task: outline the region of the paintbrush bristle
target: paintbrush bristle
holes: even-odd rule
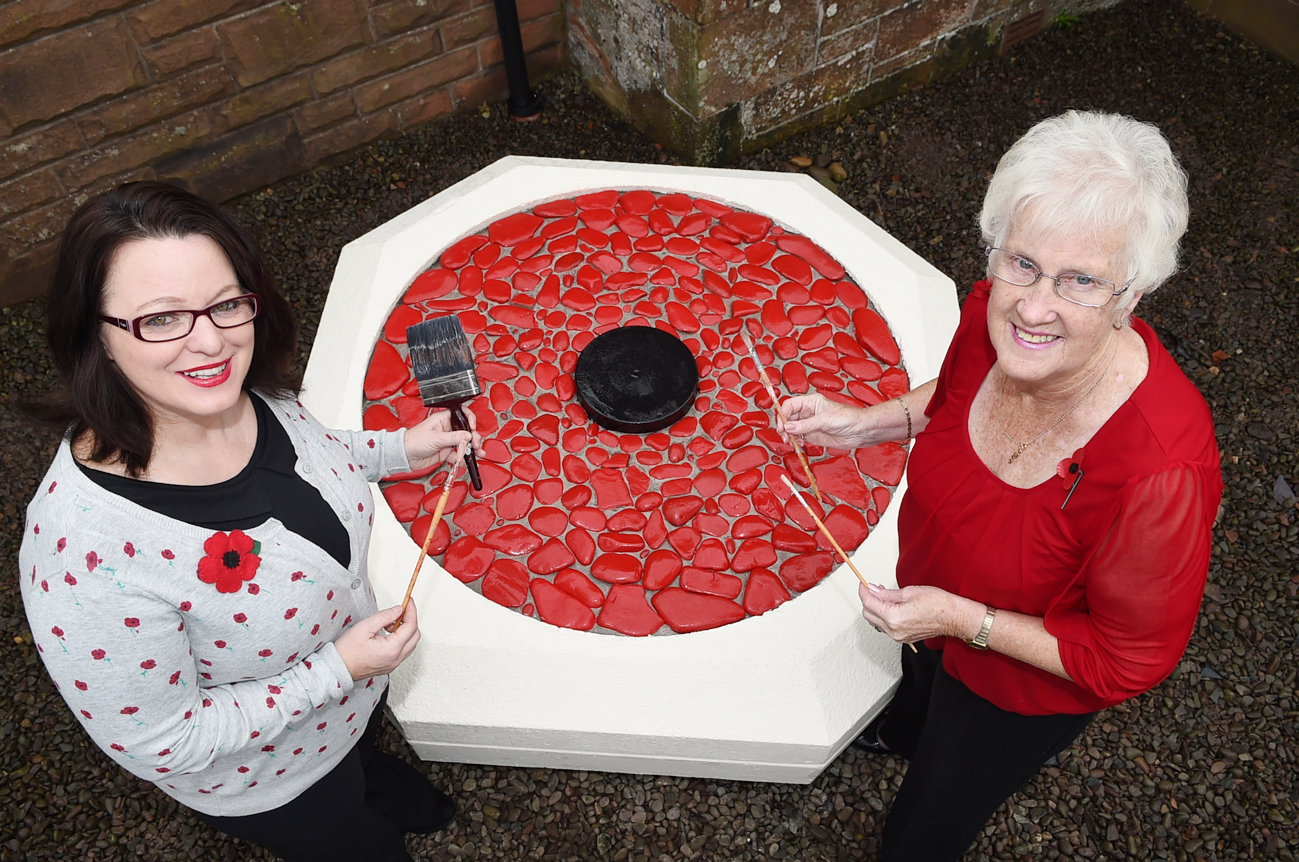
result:
[[[424,321],[407,328],[407,344],[413,372],[418,382],[423,403],[430,406],[458,403],[481,394],[481,387],[476,376],[472,350],[461,323],[455,315],[449,315]]]

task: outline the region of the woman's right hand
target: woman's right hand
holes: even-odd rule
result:
[[[356,623],[335,641],[335,646],[348,669],[354,681],[391,673],[412,653],[420,638],[415,602],[412,598],[403,615],[400,605],[381,611]],[[402,624],[393,634],[384,629],[401,618]]]
[[[799,437],[810,444],[843,449],[854,449],[874,445],[886,438],[878,434],[867,410],[832,401],[818,393],[793,397],[783,402],[783,412],[788,419],[780,424],[780,430]]]

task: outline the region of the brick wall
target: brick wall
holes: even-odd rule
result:
[[[74,209],[90,195],[132,178],[172,178],[221,201],[297,173],[365,143],[456,110],[503,98],[507,92],[492,0],[152,0],[15,0],[0,5],[0,305],[43,293],[58,234]],[[516,0],[532,79],[560,69],[566,56],[560,0]]]
[[[605,100],[651,136],[698,164],[721,164],[816,124],[829,122],[1000,50],[1005,34],[1033,35],[1062,13],[1072,14],[1115,3],[1119,0],[567,0],[570,57]]]

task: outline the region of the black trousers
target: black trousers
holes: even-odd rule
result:
[[[881,862],[955,862],[965,853],[994,812],[1037,773],[1046,761],[1071,745],[1096,715],[1025,716],[1000,709],[974,693],[942,669],[942,653],[918,644],[916,653],[902,649],[903,679],[880,731],[880,740],[911,762],[883,829]]]
[[[201,820],[217,830],[267,848],[287,862],[413,862],[406,850],[403,831],[367,800],[366,767],[373,761],[376,750],[374,745],[387,699],[386,689],[364,732],[348,754],[333,770],[302,794],[283,806],[267,811],[239,817],[214,816],[196,812]]]

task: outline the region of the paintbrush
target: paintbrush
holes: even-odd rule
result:
[[[476,375],[471,347],[459,320],[453,314],[417,323],[407,328],[408,351],[424,406],[431,408],[447,408],[450,414],[451,426],[454,430],[471,431],[470,426],[459,405],[481,394],[482,390]],[[482,483],[472,446],[465,449],[464,462],[474,490],[481,491]]]
[[[449,464],[442,492],[434,511],[415,567],[401,605],[402,617],[404,615],[422,566],[425,559],[449,498],[454,478],[458,475],[462,452],[458,451],[455,459]],[[400,616],[389,628],[389,632],[394,632],[403,624]],[[461,449],[467,448],[462,445]]]
[[[803,497],[787,475],[782,474],[782,479],[815,523],[818,528],[831,544],[842,560],[849,566],[863,586],[870,587],[868,582],[846,554],[832,534]],[[917,652],[915,644],[907,643],[913,652]]]
[[[751,358],[754,363],[761,381],[773,403],[773,408],[783,423],[787,418],[780,403],[778,395],[767,371],[756,350],[756,346],[750,339],[745,331],[741,329],[740,334]],[[815,496],[819,502],[825,502],[801,446],[795,437],[787,434],[786,437],[790,442],[808,478]]]

